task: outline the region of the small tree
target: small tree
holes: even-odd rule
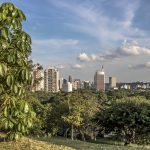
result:
[[[0,127],[4,129],[7,133],[9,139],[13,140],[17,140],[21,137],[23,133],[26,133],[28,128],[32,126],[32,121],[35,115],[30,106],[25,100],[25,92],[31,82],[31,77],[29,65],[28,58],[31,52],[31,38],[27,33],[22,30],[22,21],[26,20],[25,16],[21,10],[11,3],[3,3],[0,7],[0,121]]]
[[[97,112],[99,111],[99,106],[98,102],[97,102],[94,94],[90,92],[85,92],[79,91],[81,92],[76,91],[78,92],[71,93],[69,98],[68,99],[68,105],[69,109],[68,113],[63,116],[62,116],[65,122],[67,122],[71,127],[71,138],[73,139],[74,136],[73,135],[74,129],[77,129],[79,132],[83,141],[87,140],[86,139],[86,136],[91,136],[87,134],[90,132],[92,136],[92,131],[93,131],[95,127],[93,123],[92,124],[92,120]]]

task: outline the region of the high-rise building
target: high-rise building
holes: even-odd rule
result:
[[[115,88],[116,87],[116,83],[117,81],[116,77],[109,77],[109,88]]]
[[[105,74],[103,66],[102,67],[102,68],[96,71],[94,78],[94,82],[95,88],[97,91],[102,91],[103,90],[104,92],[105,88]]]
[[[68,82],[72,83],[73,81],[73,79],[71,75],[69,75],[68,80]]]
[[[52,67],[50,67],[44,71],[44,90],[50,92],[54,93],[59,91],[59,72],[56,68]]]
[[[73,79],[75,80],[71,83],[74,85],[72,85],[74,90],[81,89],[81,83],[80,79]]]
[[[40,91],[44,90],[44,76],[41,69],[37,68],[40,66],[36,65],[35,65],[32,72],[32,82],[31,91],[35,92],[36,91]]]

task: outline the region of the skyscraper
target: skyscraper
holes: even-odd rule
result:
[[[99,91],[103,90],[104,92],[105,88],[105,74],[103,66],[102,67],[102,68],[96,71],[94,78],[94,82],[95,88],[98,92]]]
[[[117,83],[116,77],[109,77],[109,87],[111,88],[115,88],[116,86],[116,81]]]
[[[54,93],[59,91],[59,72],[56,68],[52,67],[48,68],[48,69],[44,71],[44,90],[49,92],[53,92]]]

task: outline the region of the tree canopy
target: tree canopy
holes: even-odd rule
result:
[[[3,3],[0,7],[0,118],[1,122],[0,123],[0,127],[8,133],[8,138],[17,140],[23,133],[27,132],[28,127],[31,127],[33,118],[34,118],[35,114],[32,110],[30,106],[25,99],[26,95],[26,90],[31,83],[31,76],[29,63],[28,58],[31,52],[31,38],[26,32],[22,30],[22,21],[26,20],[25,14],[12,3]]]

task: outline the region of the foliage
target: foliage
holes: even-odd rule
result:
[[[78,129],[82,137],[82,140],[85,140],[85,136],[89,133],[88,132],[89,129],[91,133],[94,129],[94,123],[92,123],[92,119],[94,116],[99,110],[99,105],[96,100],[96,98],[94,94],[90,92],[77,92],[79,91],[72,93],[68,95],[68,101],[67,99],[68,107],[69,111],[68,112],[65,116],[63,116],[65,122],[69,123],[71,126],[72,128],[73,126],[77,129]],[[73,134],[73,131],[72,132]],[[73,137],[72,138],[73,140]]]
[[[115,90],[109,91],[107,92],[107,96],[109,100],[114,100],[123,98],[127,97],[130,92],[130,91],[123,89],[119,90]]]
[[[125,141],[125,144],[128,144],[132,142],[138,142],[140,141],[136,141],[139,139],[140,135],[142,140],[142,136],[148,134],[146,133],[150,133],[150,102],[140,97],[133,97],[131,98],[126,98],[119,100],[115,103],[113,103],[110,107],[103,110],[97,115],[97,120],[98,120],[100,125],[104,126],[106,130],[110,132],[113,131],[120,134]]]
[[[144,96],[145,94],[146,99],[150,100],[150,90],[146,90],[148,91],[145,91]]]
[[[51,113],[49,113],[46,119],[46,129],[47,133],[50,133],[52,135],[56,135],[59,131],[61,135],[61,131],[62,132],[64,132],[65,129],[68,128],[68,124],[65,123],[62,117],[64,115],[68,112],[68,107],[66,101],[66,94],[64,93],[59,93],[55,95],[54,95],[49,98],[48,98],[47,102],[45,99],[43,102],[45,104],[50,103],[51,105]],[[44,99],[43,96],[42,99]],[[45,96],[47,96],[46,94]],[[65,133],[62,133],[63,134]]]
[[[41,101],[40,101],[35,93],[28,92],[27,94],[26,92],[26,98],[28,102],[32,107],[33,109],[36,114],[36,118],[34,120],[32,128],[30,128],[29,133],[30,135],[34,135],[35,137],[35,135],[39,137],[41,136],[45,136],[46,134],[46,120],[48,116],[48,114],[52,113],[51,112],[51,108],[52,109],[50,104],[42,104]]]
[[[107,94],[103,91],[99,91],[97,95],[97,97],[99,104],[105,106],[110,105],[110,101],[108,99]]]
[[[8,137],[9,139],[13,140],[13,139],[17,140],[22,134],[26,132],[29,127],[31,127],[33,118],[35,117],[35,113],[34,113],[29,105],[25,100],[25,92],[28,86],[31,82],[31,75],[29,69],[28,57],[31,52],[31,38],[27,33],[22,30],[22,21],[26,20],[25,16],[22,11],[17,8],[16,6],[11,3],[3,3],[0,7],[0,118],[1,122],[0,123],[0,127],[7,131]]]

